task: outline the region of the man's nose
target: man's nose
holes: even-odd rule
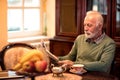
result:
[[[88,26],[84,26],[84,30],[87,31],[89,30]]]

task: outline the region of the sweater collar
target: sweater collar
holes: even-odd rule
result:
[[[105,33],[102,34],[102,35],[95,40],[93,42],[90,38],[86,38],[86,42],[99,44],[103,39],[105,37]]]

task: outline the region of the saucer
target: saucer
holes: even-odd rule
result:
[[[77,71],[74,69],[73,69],[68,70],[72,73],[77,74],[83,74],[83,72]]]

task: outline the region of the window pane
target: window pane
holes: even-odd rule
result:
[[[117,7],[116,12],[116,36],[120,36],[120,0],[116,0],[117,2],[116,9]]]
[[[107,14],[107,0],[87,0],[87,7],[88,5],[87,10],[95,10],[101,12],[103,14]]]
[[[22,0],[8,0],[8,7],[15,7],[22,6]]]
[[[7,21],[8,19],[7,23],[8,27],[8,37],[10,38],[23,37],[36,35],[41,34],[40,25],[40,0],[7,0],[8,8],[7,17],[8,15],[7,19],[8,17]]]
[[[25,9],[24,12],[24,30],[32,31],[35,30],[39,30],[40,28],[40,13],[39,9]]]
[[[9,32],[14,31],[20,31],[22,29],[20,29],[22,25],[22,10],[18,9],[8,9],[8,25],[7,23],[8,27],[8,30]]]
[[[40,6],[40,0],[25,0],[24,5],[26,7],[30,7],[33,6],[31,7],[36,7]]]

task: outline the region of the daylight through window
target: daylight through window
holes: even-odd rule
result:
[[[9,37],[8,35],[9,39],[11,37],[20,37],[25,36],[36,35],[40,34],[41,30],[40,23],[40,0],[8,0],[8,8],[7,15],[8,13],[7,18],[8,33]]]

